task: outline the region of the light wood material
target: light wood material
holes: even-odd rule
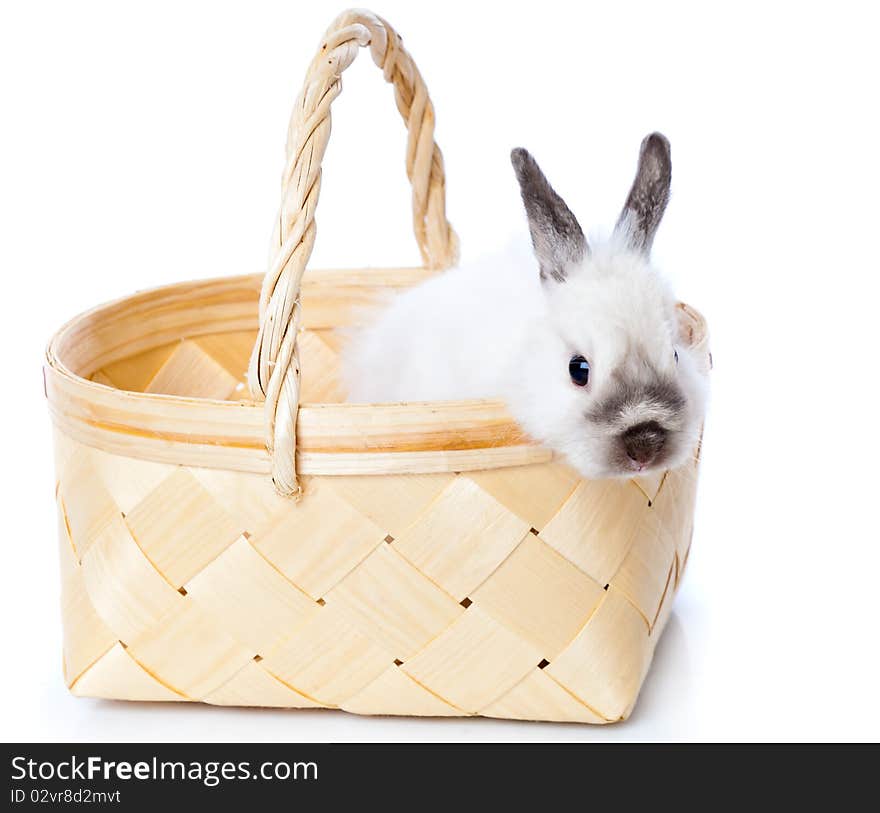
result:
[[[641,484],[621,480],[602,485],[602,514],[627,520],[623,553],[608,529],[613,558],[583,556],[559,539],[568,512],[581,513],[583,483],[560,502],[552,463],[493,470],[493,477],[515,483],[525,477],[536,498],[528,505],[494,481],[491,495],[480,483],[485,473],[305,477],[305,495],[299,503],[278,495],[266,475],[139,461],[87,446],[59,433],[59,503],[65,677],[74,694],[147,700],[198,700],[219,704],[342,708],[366,714],[482,715],[607,723],[624,718],[632,707],[666,617],[690,546],[696,463],[669,473],[649,502]],[[374,504],[368,505],[360,492],[365,480],[376,484]],[[548,502],[559,505],[548,515],[540,498],[546,482]]]
[[[45,369],[46,391],[55,431],[65,681],[74,695],[289,708],[339,708],[362,714],[465,715],[603,723],[629,715],[680,583],[690,548],[699,452],[681,469],[635,480],[587,481],[524,435],[499,401],[404,404],[339,404],[339,334],[386,290],[414,285],[451,259],[455,242],[442,211],[442,165],[430,134],[433,117],[422,83],[392,30],[369,13],[344,14],[326,38],[330,75],[313,63],[302,101],[316,112],[294,122],[281,223],[284,246],[295,229],[315,231],[300,215],[315,208],[317,176],[305,184],[301,159],[309,149],[319,167],[339,75],[361,45],[368,44],[393,84],[408,125],[417,237],[429,268],[309,271],[293,318],[302,377],[284,408],[297,409],[296,464],[303,496],[295,501],[273,485],[264,406],[251,399],[246,382],[252,347],[265,343],[273,296],[254,276],[186,283],[146,292],[96,308],[65,325],[50,342]],[[679,308],[680,337],[710,366],[706,322],[683,304]],[[302,268],[287,263],[275,283],[296,297]],[[296,136],[305,120],[324,134],[311,145]],[[308,253],[293,247],[300,264]]]
[[[268,449],[272,459],[272,477],[280,493],[292,495],[300,492],[296,477],[296,420],[301,397],[298,329],[301,319],[300,284],[315,241],[315,211],[319,197],[322,161],[330,135],[332,102],[341,92],[341,76],[355,58],[360,48],[369,46],[374,63],[382,69],[385,80],[394,86],[396,104],[408,130],[406,169],[412,188],[413,227],[426,269],[443,269],[454,263],[457,253],[457,239],[445,216],[445,178],[442,155],[433,139],[434,111],[424,81],[398,35],[385,20],[365,10],[349,10],[340,15],[329,28],[307,72],[303,88],[294,106],[288,130],[286,166],[282,175],[282,202],[273,238],[269,264],[260,295],[260,330],[251,358],[248,382],[254,399],[265,398]]]
[[[66,324],[50,342],[44,374],[49,405],[56,425],[80,442],[128,456],[161,462],[261,473],[271,472],[262,406],[250,401],[245,388],[243,363],[256,330],[259,277],[248,276],[171,285],[96,308]],[[530,442],[499,401],[469,401],[422,404],[386,404],[308,403],[300,407],[298,425],[298,467],[302,474],[367,474],[448,472],[494,468],[550,461],[550,452]],[[303,288],[306,320],[301,330],[323,336],[331,328],[352,326],[364,307],[389,287],[401,289],[417,282],[423,273],[405,269],[366,269],[362,271],[310,271]],[[229,401],[155,392],[157,376],[169,379],[172,355],[188,365],[194,354],[180,352],[187,343],[195,343],[203,362],[197,368],[217,370]],[[708,363],[707,334],[704,318],[683,304],[679,310],[682,330]],[[325,374],[327,353],[337,362],[338,354],[324,341],[318,372]],[[306,391],[311,357],[303,357]],[[201,390],[209,383],[197,377],[190,380]],[[527,491],[519,490],[522,500],[532,499]]]

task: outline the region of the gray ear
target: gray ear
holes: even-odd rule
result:
[[[589,250],[582,230],[576,219],[563,200],[552,188],[530,153],[521,147],[511,151],[511,161],[518,180],[536,256],[538,260],[542,279],[551,278],[559,282],[564,281],[571,266],[583,260]]]
[[[621,235],[630,247],[645,254],[649,253],[658,227],[668,203],[671,179],[671,154],[669,141],[661,134],[656,132],[649,135],[642,141],[636,176],[614,232]]]

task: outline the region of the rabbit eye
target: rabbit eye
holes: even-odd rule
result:
[[[582,356],[576,355],[570,359],[569,366],[569,372],[572,382],[576,385],[581,387],[586,386],[589,380],[590,368],[589,362]]]
[[[679,355],[677,351],[677,350],[674,349],[674,359],[676,364],[678,364],[679,360]]]

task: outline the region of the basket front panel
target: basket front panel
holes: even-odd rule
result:
[[[556,462],[462,474],[304,477],[305,496],[298,503],[278,496],[264,475],[156,463],[119,456],[80,444],[56,432],[65,679],[73,694],[124,699],[201,701],[220,705],[340,708],[360,714],[465,715],[603,723],[624,718],[632,708],[677,587],[690,544],[696,476],[692,465],[650,481],[586,482]]]

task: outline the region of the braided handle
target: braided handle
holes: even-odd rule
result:
[[[412,186],[413,227],[425,267],[438,270],[454,264],[457,252],[457,237],[445,217],[445,177],[441,152],[433,140],[434,112],[425,84],[399,36],[382,18],[363,10],[350,10],[340,15],[329,28],[310,67],[290,119],[286,150],[287,159],[282,178],[282,201],[273,237],[271,257],[260,295],[260,328],[250,361],[248,376],[252,396],[257,400],[264,397],[267,423],[267,447],[272,457],[272,477],[279,494],[291,496],[299,493],[295,467],[296,427],[300,374],[296,343],[300,319],[300,283],[315,241],[315,211],[319,196],[322,161],[331,130],[331,104],[341,91],[341,76],[362,47],[369,46],[374,62],[382,69],[385,80],[393,84],[397,107],[408,128],[406,171]]]

